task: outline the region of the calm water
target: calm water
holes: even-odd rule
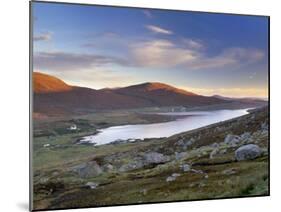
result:
[[[85,142],[94,143],[97,145],[106,144],[120,139],[123,140],[134,139],[155,138],[166,137],[186,131],[191,130],[212,124],[216,123],[247,114],[247,109],[240,109],[236,110],[227,110],[205,111],[182,112],[158,113],[164,115],[173,115],[177,116],[190,115],[186,117],[177,119],[178,120],[163,123],[145,124],[129,125],[117,126],[101,129],[99,133],[95,135],[89,136],[84,137],[81,141]]]

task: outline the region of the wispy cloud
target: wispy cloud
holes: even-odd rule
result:
[[[169,30],[163,28],[155,25],[146,25],[145,27],[149,30],[154,33],[165,34],[169,35],[173,34],[173,32]]]
[[[186,63],[186,62],[195,60],[197,57],[196,52],[186,49],[180,48],[176,46],[171,42],[167,40],[154,40],[152,41],[142,42],[132,46],[132,55],[136,64],[140,66],[145,66],[158,68],[165,67],[170,67]]]
[[[131,48],[134,62],[139,66],[159,68],[169,68],[177,66],[181,66],[187,69],[207,69],[227,67],[231,66],[234,67],[240,65],[253,63],[260,60],[264,57],[264,53],[260,50],[256,49],[238,48],[228,48],[224,50],[216,55],[212,56],[207,55],[204,51],[201,50],[202,44],[199,43],[192,40],[186,40],[188,45],[186,43],[177,43],[167,40],[154,40],[142,42],[132,45]]]
[[[49,32],[43,32],[45,33],[38,34],[34,36],[33,40],[36,41],[47,41],[51,40],[53,33]]]
[[[184,45],[188,48],[199,49],[203,48],[203,44],[200,42],[193,39],[187,38],[183,38],[183,41],[182,41]]]
[[[124,60],[120,58],[108,56],[99,55],[91,54],[81,54],[77,53],[59,52],[37,52],[34,56],[34,68],[40,70],[48,70],[65,71],[84,70],[99,66],[101,66],[111,64],[123,65],[123,66],[127,64],[127,61]]]
[[[234,67],[254,63],[260,60],[264,57],[264,53],[261,50],[248,48],[242,48],[236,47],[234,48],[228,48],[222,51],[222,52],[215,56],[210,57],[206,55],[202,54],[197,60],[190,64],[188,64],[189,68],[196,69],[209,69],[213,68],[230,67],[230,66]]]
[[[263,59],[265,54],[259,49],[239,48],[238,47],[225,49],[215,55],[208,55],[206,48],[201,42],[193,39],[186,38],[185,40],[177,41],[178,42],[165,39],[155,39],[143,41],[136,41],[130,44],[125,48],[123,45],[125,52],[117,56],[110,56],[105,54],[83,53],[75,53],[59,51],[50,52],[44,51],[34,53],[34,66],[36,69],[47,70],[66,71],[81,70],[85,70],[100,66],[109,66],[138,67],[154,69],[160,69],[179,68],[182,70],[207,70],[223,68],[233,68],[254,63]],[[84,46],[93,47],[96,43],[90,43]]]
[[[143,14],[148,18],[152,18],[153,16],[151,12],[152,11],[146,10],[142,10]]]

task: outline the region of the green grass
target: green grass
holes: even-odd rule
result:
[[[41,128],[54,132],[54,136],[40,136],[34,138],[33,166],[34,170],[34,204],[36,209],[72,207],[82,206],[80,207],[150,202],[172,201],[244,196],[264,195],[268,194],[268,154],[254,160],[237,162],[234,159],[234,152],[236,148],[227,148],[227,152],[209,160],[209,155],[212,150],[209,145],[215,142],[222,142],[226,134],[231,133],[241,134],[245,131],[254,132],[259,129],[261,122],[267,120],[266,114],[257,114],[255,120],[248,119],[251,115],[238,121],[234,120],[177,135],[164,139],[148,139],[143,142],[113,145],[91,146],[74,144],[77,138],[93,133],[98,127],[106,125],[125,124],[124,120],[135,123],[148,121],[135,116],[123,111],[117,114],[94,114],[76,118],[72,118],[67,121],[58,120],[53,124],[40,124]],[[106,172],[96,177],[85,179],[80,178],[74,173],[69,171],[70,167],[95,159],[100,165],[104,165],[106,156],[115,155],[113,165],[118,166],[125,163],[129,163],[135,156],[143,154],[148,151],[154,151],[173,156],[175,152],[183,151],[176,143],[179,139],[182,135],[185,139],[196,138],[196,142],[187,149],[187,156],[181,160],[170,162],[156,166],[149,166],[123,173],[116,171]],[[73,123],[83,127],[81,131],[60,134],[56,129]],[[182,172],[179,165],[184,163],[193,164],[194,169],[201,170],[208,174],[208,179],[204,175],[191,172]],[[266,150],[268,141],[268,136],[257,136],[260,145]],[[83,186],[88,182],[96,182],[100,184],[98,188],[94,190],[88,189]],[[174,173],[182,173],[174,182],[166,182],[166,178]],[[234,169],[235,173],[228,175],[222,173],[227,169]],[[219,132],[214,130],[219,126],[224,126],[223,130]],[[42,147],[48,143],[51,147]],[[37,130],[41,130],[38,124]],[[95,126],[88,129],[87,126]],[[222,149],[227,147],[221,145]]]

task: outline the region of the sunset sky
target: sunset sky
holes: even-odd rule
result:
[[[39,71],[56,76],[70,84],[98,89],[106,87],[118,87],[147,82],[162,82],[203,95],[211,95],[216,94],[235,97],[267,97],[268,77],[268,20],[264,17],[215,14],[192,12],[184,12],[160,10],[107,7],[34,2],[33,6],[34,32],[33,36],[34,44],[34,71]]]

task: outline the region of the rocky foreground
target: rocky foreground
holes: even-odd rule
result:
[[[46,164],[34,171],[34,209],[41,209],[49,208],[54,209],[69,207],[81,207],[141,203],[218,198],[246,196],[268,195],[268,184],[269,180],[268,165],[268,147],[269,137],[268,112],[267,108],[253,110],[250,114],[234,119],[176,135],[168,138],[156,139],[147,139],[143,141],[132,143],[111,144],[94,147],[84,146],[76,144],[66,151],[73,153],[73,157],[63,158],[61,164]]]

